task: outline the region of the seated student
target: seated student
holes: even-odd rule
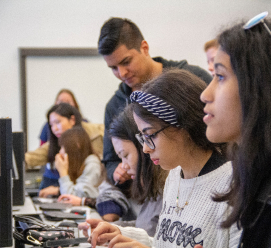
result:
[[[119,221],[118,224],[124,226],[133,226],[143,228],[150,236],[154,235],[159,217],[162,207],[162,194],[166,177],[168,172],[153,164],[149,156],[143,153],[141,144],[136,139],[135,134],[138,130],[132,116],[132,112],[127,108],[116,117],[110,125],[109,134],[112,140],[113,145],[116,152],[122,161],[122,165],[133,180],[130,190],[130,192],[126,192],[132,208],[126,213],[126,216],[122,216],[122,220],[131,218],[130,214],[137,219],[134,221]],[[114,198],[114,193],[110,196],[107,189],[100,193],[96,204],[98,212],[103,216],[106,215],[113,215],[111,218],[114,219],[114,214],[111,208],[115,209],[115,203],[118,203],[118,200]],[[138,207],[138,203],[140,206],[140,210],[137,214],[134,209]],[[115,215],[120,215],[120,212],[116,212]],[[115,187],[118,191],[120,190]]]
[[[109,133],[116,153],[122,161],[122,166],[124,170],[126,170],[128,175],[130,175],[133,180],[131,191],[131,198],[140,204],[142,204],[141,210],[137,216],[135,223],[135,227],[140,227],[147,231],[150,236],[154,236],[157,224],[162,207],[162,195],[166,178],[168,174],[168,172],[157,166],[153,163],[148,154],[144,154],[142,147],[134,135],[139,131],[133,119],[132,112],[128,107],[116,118],[113,121],[110,126]],[[131,222],[126,224],[131,225]],[[137,156],[133,155],[137,153]]]
[[[55,155],[59,152],[60,148],[58,144],[58,140],[65,131],[75,126],[82,126],[88,134],[90,138],[92,146],[94,150],[100,157],[102,156],[103,142],[103,124],[97,124],[82,122],[82,118],[81,115],[77,109],[66,103],[61,103],[52,107],[47,114],[48,123],[50,127],[50,140],[34,151],[30,151],[25,154],[25,160],[28,167],[32,167],[46,164],[46,167],[40,187],[42,189],[52,185],[53,186],[59,186],[58,179],[59,179],[59,175],[58,171],[54,168]]]
[[[75,126],[63,133],[59,139],[59,145],[61,148],[59,152],[55,157],[55,166],[60,176],[58,180],[59,184],[59,187],[54,186],[50,186],[41,190],[39,195],[42,197],[46,197],[49,195],[70,194],[80,197],[89,197],[96,198],[98,195],[98,186],[102,178],[102,165],[100,160],[93,150],[89,137],[85,130],[79,126]]]
[[[182,70],[170,70],[164,72],[159,76],[142,87],[142,91],[136,91],[131,94],[131,106],[134,118],[140,132],[137,137],[143,146],[143,152],[149,154],[154,164],[170,171],[165,186],[163,197],[163,205],[154,239],[149,237],[145,231],[138,228],[114,226],[106,222],[99,222],[91,219],[87,221],[92,227],[91,243],[93,248],[106,241],[111,240],[109,246],[113,247],[116,243],[123,243],[123,247],[194,247],[197,243],[212,248],[237,247],[241,233],[235,225],[227,229],[220,228],[220,224],[223,220],[222,215],[227,216],[228,203],[212,202],[212,195],[223,192],[228,188],[232,175],[232,169],[230,161],[226,163],[225,157],[221,154],[221,147],[208,141],[205,135],[206,126],[202,120],[204,115],[203,110],[204,105],[199,98],[206,85],[203,81],[186,71]],[[81,225],[80,229],[86,229],[86,225]]]
[[[73,92],[68,89],[61,89],[58,93],[55,100],[55,105],[62,103],[67,103],[74,107],[80,112],[80,109]],[[47,121],[43,128],[41,133],[40,136],[41,145],[49,141],[50,137],[50,128],[48,124],[48,122]],[[82,120],[88,122],[86,121],[88,120],[84,119]]]
[[[87,206],[96,209],[101,216],[103,220],[111,222],[119,220],[119,218],[127,214],[131,207],[130,203],[125,195],[121,192],[119,188],[116,187],[107,181],[105,179],[98,187],[99,191],[99,195],[95,198],[87,197],[80,197],[73,195],[67,194],[63,194],[59,196],[58,201],[60,202],[67,203],[71,204],[75,206]],[[103,202],[109,202],[106,212],[103,206]],[[105,177],[107,175],[104,175],[104,179]]]

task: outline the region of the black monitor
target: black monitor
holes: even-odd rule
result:
[[[0,247],[10,247],[13,245],[12,230],[12,134],[11,119],[7,118],[0,118]]]
[[[24,151],[24,133],[22,132],[13,132],[12,135],[12,145],[13,143],[12,156],[13,165],[12,169],[13,187],[13,206],[19,206],[24,205],[25,199],[25,172]]]

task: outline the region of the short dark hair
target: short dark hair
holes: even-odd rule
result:
[[[141,144],[136,139],[135,135],[138,131],[137,126],[133,118],[132,113],[130,106],[127,106],[113,121],[110,126],[109,131],[110,138],[114,137],[123,140],[127,140],[133,142],[137,150],[138,156],[138,160],[136,176],[132,183],[131,194],[133,198],[137,200],[142,205],[146,199],[151,200],[156,200],[158,195],[162,195],[165,182],[168,172],[163,170],[160,166],[155,166],[151,160],[149,155],[143,153],[143,148]]]
[[[144,39],[143,35],[139,29],[134,23],[127,19],[118,18],[114,17],[105,22],[101,29],[98,44],[98,50],[101,55],[109,55],[113,53],[120,45],[125,45],[129,49],[135,49],[139,51],[141,44]]]
[[[55,160],[55,155],[59,152],[60,148],[58,144],[58,139],[53,133],[51,129],[50,122],[50,114],[54,112],[70,120],[73,115],[75,120],[75,125],[73,126],[81,126],[82,118],[80,112],[74,107],[67,103],[61,103],[51,107],[47,114],[47,118],[48,124],[50,128],[50,138],[49,142],[48,161],[52,164]]]

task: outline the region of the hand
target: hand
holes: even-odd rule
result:
[[[61,195],[60,195],[58,199],[58,202],[68,203],[73,205],[76,206],[81,206],[82,198],[81,198],[77,196],[65,194]]]
[[[102,222],[98,223],[93,231],[88,241],[89,242],[90,242],[93,248],[97,247],[95,246],[97,245],[101,245],[111,240],[119,234],[120,234],[120,231],[117,226],[112,225],[107,222],[101,221]],[[91,226],[92,227],[94,225],[89,221],[92,221],[92,219],[87,220],[87,221]],[[95,224],[97,224],[97,223],[98,222],[94,223]]]
[[[112,213],[109,213],[102,216],[102,218],[103,220],[109,222],[113,222],[119,220],[120,216],[116,214]]]
[[[131,176],[127,174],[127,171],[126,170],[122,168],[122,163],[120,163],[116,168],[113,174],[113,177],[114,181],[120,183],[118,184],[122,184],[126,181],[132,178],[131,177]]]
[[[137,241],[119,234],[111,240],[108,246],[108,248],[127,248],[125,247],[134,248],[147,248],[149,247],[142,244]]]
[[[199,245],[195,245],[194,248],[203,248],[203,246]]]
[[[58,195],[59,193],[59,187],[54,186],[50,186],[46,188],[45,188],[41,190],[40,189],[39,196],[39,197],[43,197],[45,198],[49,196],[50,195]]]
[[[64,177],[64,176],[68,175],[69,162],[68,159],[68,154],[65,154],[63,157],[59,152],[57,155],[56,153],[55,160],[55,166],[58,171],[60,175],[60,177]]]
[[[88,232],[89,234],[88,229],[91,228],[91,232],[97,227],[100,222],[102,222],[102,220],[100,219],[87,219],[86,222],[82,223],[79,224],[78,227],[79,230],[83,230],[83,234],[85,237],[89,237]]]
[[[90,225],[86,222],[82,222],[84,223],[79,223],[78,225],[78,229],[81,230],[83,230],[83,234],[85,237],[89,237],[89,235],[88,231],[90,227]]]

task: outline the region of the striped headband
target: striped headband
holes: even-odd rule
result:
[[[179,126],[177,121],[176,112],[172,106],[170,105],[165,101],[151,94],[146,93],[141,91],[134,91],[130,96],[131,102],[136,102],[138,103],[144,108],[159,118],[172,125]]]

